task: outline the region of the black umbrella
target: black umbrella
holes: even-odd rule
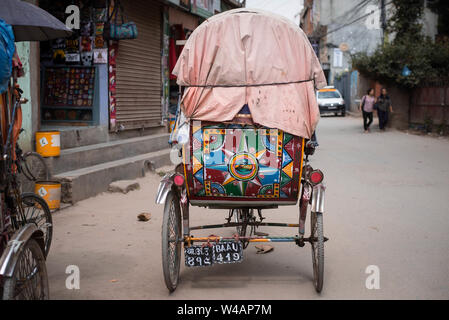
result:
[[[55,17],[46,11],[30,3],[18,0],[0,0],[0,19],[2,19],[13,27],[15,37],[15,41],[42,41],[66,37],[71,35],[71,30],[66,27],[65,24],[60,21]]]

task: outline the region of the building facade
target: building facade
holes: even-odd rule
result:
[[[241,7],[243,2],[231,0],[30,0],[64,22],[75,24],[71,37],[36,43],[26,42],[17,44],[18,52],[24,66],[25,76],[18,80],[30,102],[22,107],[25,132],[18,142],[26,152],[35,148],[35,135],[36,131],[59,130],[61,135],[61,156],[46,160],[53,178],[62,182],[63,202],[74,202],[106,190],[109,183],[116,180],[131,179],[142,175],[145,168],[169,164],[168,133],[168,124],[176,109],[178,93],[176,79],[171,73],[185,42],[198,25],[211,16],[226,10]],[[135,22],[138,34],[136,38],[123,40],[108,40],[103,37],[104,25],[109,20],[118,24],[125,22]],[[76,19],[70,19],[78,15],[79,26]]]
[[[123,7],[124,20],[136,22],[138,33],[137,38],[131,40],[107,41],[102,38],[103,26],[115,7],[114,0],[78,1],[60,0],[56,1],[42,0],[29,0],[65,22],[73,12],[66,8],[74,4],[79,8],[80,20],[79,29],[69,38],[37,43],[24,42],[18,44],[18,51],[24,65],[26,74],[19,80],[30,100],[28,109],[24,107],[24,126],[26,130],[22,136],[21,143],[26,151],[33,149],[35,131],[54,129],[66,131],[78,129],[97,127],[117,137],[122,131],[124,137],[141,134],[143,129],[148,134],[165,131],[170,110],[176,102],[177,92],[174,78],[170,76],[170,72],[182,48],[176,41],[187,39],[188,35],[204,20],[217,13],[242,6],[241,2],[230,0],[125,0],[115,1]],[[120,23],[122,10],[119,10],[118,20]]]
[[[376,85],[368,80],[363,78],[356,70],[352,70],[351,55],[360,52],[372,53],[384,41],[392,40],[396,35],[392,34],[385,37],[386,24],[394,9],[392,2],[387,0],[349,0],[345,1],[327,0],[304,0],[304,8],[301,15],[301,26],[308,36],[312,44],[317,47],[318,54],[323,70],[330,85],[335,85],[342,93],[348,110],[355,110],[360,97],[367,88]],[[425,35],[435,39],[437,27],[437,15],[433,13],[426,7],[424,12],[423,23],[423,31]],[[376,95],[380,89],[379,84],[376,88]]]

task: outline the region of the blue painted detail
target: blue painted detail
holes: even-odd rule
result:
[[[262,138],[265,147],[270,151],[275,152],[276,150],[276,146],[270,143],[270,138],[273,136],[267,135],[263,140]]]
[[[207,167],[207,169],[220,170],[218,171],[228,172],[228,165],[223,163],[219,164],[213,164]]]
[[[203,142],[202,135],[202,130],[198,130],[193,134],[194,138],[195,138],[202,143]]]
[[[217,183],[211,183],[211,189],[217,189],[219,194],[226,194],[225,190],[223,186]]]
[[[278,169],[276,168],[269,167],[262,165],[260,165],[258,174],[258,178],[262,185],[268,185],[276,183],[279,181],[279,177],[280,173]],[[261,175],[265,176],[262,179]]]
[[[283,159],[282,168],[283,168],[291,162],[292,162],[292,158],[291,158],[288,153],[284,148],[283,153]]]
[[[224,153],[220,151],[216,152],[210,152],[209,154],[205,154],[204,157],[204,162],[205,166],[209,167],[215,165],[219,165],[224,163],[225,157]]]
[[[202,167],[201,169],[197,171],[197,173],[193,176],[202,184],[204,184],[204,180],[203,175],[204,177],[203,171],[204,173],[203,169],[204,170]]]

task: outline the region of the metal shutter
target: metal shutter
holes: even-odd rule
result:
[[[161,104],[161,21],[162,9],[159,3],[154,0],[148,1],[142,0],[122,1],[125,13],[129,20],[137,24],[139,38],[131,40],[120,40],[117,57],[116,86],[116,122],[118,127],[124,130],[146,127],[161,126],[162,117]]]

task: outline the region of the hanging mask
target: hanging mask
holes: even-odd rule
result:
[[[84,66],[88,66],[92,65],[93,54],[92,50],[91,52],[82,52],[81,55],[81,59],[82,63]]]
[[[92,38],[90,37],[82,37],[81,40],[81,51],[91,51],[92,49]]]

